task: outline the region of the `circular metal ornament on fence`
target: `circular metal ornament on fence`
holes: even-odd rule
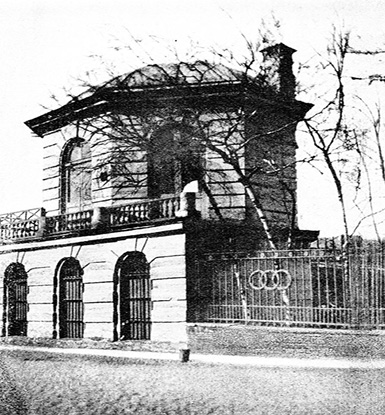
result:
[[[248,280],[249,284],[253,289],[258,290],[266,289],[267,290],[285,290],[289,288],[292,282],[292,278],[288,271],[283,269],[277,270],[259,270],[253,271],[250,275]]]

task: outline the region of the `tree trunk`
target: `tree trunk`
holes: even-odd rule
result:
[[[269,245],[272,250],[277,250],[277,248],[273,238],[267,218],[265,215],[262,205],[254,190],[246,178],[242,177],[240,180],[245,188],[246,192],[250,199],[264,230],[265,235],[267,238]]]

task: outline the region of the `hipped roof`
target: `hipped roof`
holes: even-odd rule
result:
[[[160,65],[152,64],[129,73],[116,77],[105,83],[89,89],[58,109],[46,113],[25,123],[36,134],[41,136],[57,130],[75,121],[99,115],[114,110],[132,113],[147,108],[165,105],[193,106],[198,104],[202,106],[221,106],[228,107],[241,105],[246,98],[275,106],[279,106],[294,113],[298,113],[297,117],[302,117],[311,108],[311,104],[306,104],[299,101],[283,102],[278,95],[272,100],[268,85],[263,85],[260,77],[251,77],[244,72],[232,69],[221,64],[213,64],[206,61],[198,61],[193,63],[184,62]]]

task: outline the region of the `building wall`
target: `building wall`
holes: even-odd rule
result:
[[[51,134],[44,137],[42,145],[43,145],[43,178],[42,195],[43,205],[48,215],[54,215],[59,213],[60,191],[60,175],[59,171],[60,155],[63,147],[66,141],[65,137],[59,132]]]
[[[234,169],[230,164],[225,162],[219,153],[211,149],[207,149],[205,155],[204,166],[206,173],[206,182],[212,197],[221,215],[224,219],[237,220],[241,221],[245,219],[246,215],[246,200],[245,189],[238,180],[239,178]],[[230,150],[239,148],[239,144],[243,143],[243,134],[244,130],[243,125],[242,116],[229,112],[225,113],[207,114],[207,119],[211,118],[218,121],[209,123],[207,135],[218,149],[228,154]],[[218,220],[219,218],[215,208],[208,195],[202,192],[202,219]],[[245,165],[243,148],[237,152],[238,163],[243,170]],[[229,138],[226,146],[219,144],[224,142],[224,136],[230,131],[232,131],[231,138]]]
[[[110,119],[108,115],[102,117],[98,120],[94,119],[87,123],[87,119],[83,121],[85,132],[90,134],[92,155],[93,173],[92,199],[95,206],[109,206],[138,201],[147,198],[146,175],[147,177],[147,161],[144,152],[135,146],[135,141],[139,139],[143,133],[139,122],[134,116],[129,117],[129,122],[123,115],[119,119],[120,123],[128,122],[125,126],[119,125],[117,131],[113,131],[112,127],[119,122]],[[128,140],[128,131],[132,130],[134,139]],[[102,177],[102,173],[106,173],[103,181]]]
[[[118,258],[126,252],[137,251],[143,252],[150,265],[152,311],[151,312],[152,330],[151,341],[185,341],[186,303],[185,237],[180,224],[160,226],[151,230],[134,230],[105,235],[90,236],[2,247],[0,254],[0,290],[3,294],[3,281],[5,269],[13,262],[21,262],[28,274],[28,337],[53,337],[53,281],[56,267],[61,259],[72,256],[76,257],[84,271],[83,279],[84,287],[83,299],[84,303],[84,338],[98,337],[112,339],[113,333],[113,275]]]
[[[60,213],[60,159],[65,143],[76,135],[91,142],[93,172],[92,185],[92,201],[94,206],[107,206],[116,205],[143,200],[148,197],[147,186],[147,161],[143,151],[133,148],[131,143],[123,152],[124,140],[120,145],[118,139],[114,142],[107,142],[106,135],[102,136],[98,129],[97,121],[93,121],[87,130],[84,126],[77,131],[74,125],[70,125],[54,133],[46,135],[43,139],[44,150],[43,155],[44,162],[43,181],[43,206],[46,210],[48,215],[55,215]],[[207,185],[211,193],[211,199],[202,189],[197,196],[198,207],[204,219],[219,219],[211,200],[214,200],[223,218],[241,220],[245,219],[245,192],[231,166],[224,162],[220,156],[213,151],[205,150],[202,162],[207,173],[206,178]],[[212,131],[208,133],[218,140],[221,134],[239,120],[228,121],[231,117],[231,113],[215,114],[218,119],[224,118],[219,125],[213,122],[210,126]],[[120,153],[118,163],[106,163],[105,160],[113,161],[111,155],[118,149]],[[235,132],[232,137],[233,143],[241,142],[242,138],[240,132]],[[132,117],[132,128],[135,134],[140,134],[140,129],[135,123],[135,117]],[[240,165],[244,168],[244,161],[243,150],[239,154]],[[108,180],[101,180],[101,173],[105,174]],[[214,116],[207,114],[206,119]],[[98,132],[92,132],[92,128]]]
[[[250,142],[246,150],[246,172],[257,167],[258,171],[250,178],[257,194],[260,199],[269,224],[274,231],[284,228],[291,228],[292,224],[297,225],[296,198],[297,187],[296,168],[296,151],[295,130],[296,126],[288,116],[276,109],[261,107],[257,112],[257,116],[248,118],[246,123],[247,137],[254,137]],[[248,219],[255,221],[256,215],[253,208],[248,205]]]

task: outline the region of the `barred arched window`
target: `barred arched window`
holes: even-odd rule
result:
[[[135,251],[123,254],[118,260],[115,268],[114,279],[114,292],[113,296],[114,300],[114,340],[149,340],[151,336],[151,297],[150,274],[150,267],[144,254],[140,252]]]
[[[28,306],[27,297],[28,291],[27,280],[28,276],[23,264],[16,262],[11,264],[6,268],[4,276],[3,314],[3,335],[14,336],[27,336],[27,318]]]
[[[91,154],[90,145],[84,140],[80,138],[72,138],[65,146],[62,153],[61,166],[61,209],[63,213],[69,211],[82,210],[90,206],[91,200],[91,185],[92,175]]]
[[[53,320],[54,330],[53,337],[57,338],[57,323],[59,323],[59,338],[82,338],[84,330],[83,315],[84,317],[83,294],[83,271],[78,260],[72,257],[68,257],[61,260],[57,266],[54,278],[54,289],[53,298],[54,316]]]

